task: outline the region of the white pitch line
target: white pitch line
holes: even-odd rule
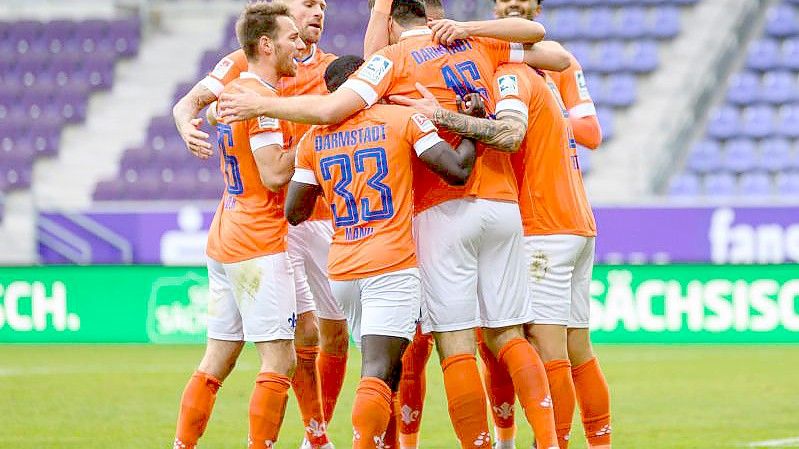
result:
[[[799,447],[799,437],[794,437],[790,438],[769,440],[748,443],[746,446],[756,448],[779,447]]]

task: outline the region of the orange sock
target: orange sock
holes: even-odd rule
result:
[[[321,351],[317,359],[317,365],[321,387],[323,414],[328,425],[332,420],[336,404],[342,388],[346,372],[347,356],[346,352],[342,355],[333,354]]]
[[[484,377],[495,426],[495,435],[497,449],[515,448],[516,429],[514,415],[515,393],[512,380],[506,369],[495,357],[480,336],[478,340],[478,347],[485,366]]]
[[[360,381],[357,389],[352,412],[353,438],[353,449],[373,449],[377,447],[383,447],[383,443],[389,422],[391,413],[392,394],[388,386],[383,380],[373,377],[363,377]]]
[[[528,341],[522,338],[516,338],[506,343],[499,351],[498,358],[505,367],[513,380],[513,385],[528,422],[533,428],[535,433],[537,448],[542,449],[558,448],[552,403],[545,370],[540,358]]]
[[[221,381],[210,375],[197,370],[189,380],[182,395],[174,445],[174,449],[193,449],[204,432],[212,411],[217,392],[221,385]]]
[[[414,338],[403,354],[402,371],[399,387],[398,400],[398,414],[401,418],[398,422],[400,449],[416,449],[418,445],[418,437],[423,408],[424,400],[426,393],[426,365],[432,351],[433,343],[431,334],[422,334],[418,327]]]
[[[598,361],[595,357],[577,367],[573,367],[571,371],[577,398],[581,412],[582,420],[589,448],[594,449],[610,449],[611,443],[610,395],[608,385],[599,365]]]
[[[384,447],[388,449],[396,449],[399,441],[398,424],[399,402],[398,393],[393,393],[392,396],[390,417],[383,440]]]
[[[491,440],[487,424],[486,403],[486,396],[477,366],[476,357],[471,354],[463,354],[448,357],[441,362],[450,417],[456,434],[463,449],[491,448]]]
[[[571,365],[569,360],[551,360],[545,364],[545,368],[553,403],[555,420],[558,442],[560,449],[567,449],[569,441],[569,437],[575,406],[575,389],[571,374]]]
[[[279,431],[283,420],[288,396],[288,390],[291,385],[290,379],[285,375],[269,372],[262,372],[257,376],[254,389],[251,398],[249,412],[250,427],[249,442],[249,449],[271,449],[277,440]]]
[[[326,432],[326,424],[321,404],[321,392],[317,367],[318,346],[296,346],[297,366],[292,383],[305,427],[305,435],[312,447],[319,447],[329,442]]]

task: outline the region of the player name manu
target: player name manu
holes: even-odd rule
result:
[[[422,64],[428,61],[440,58],[446,55],[462,52],[472,49],[471,43],[468,40],[458,39],[448,46],[441,45],[425,47],[411,52],[412,57],[417,64]]]
[[[315,151],[320,151],[333,149],[346,146],[354,146],[359,144],[383,141],[386,140],[385,124],[364,127],[351,130],[340,131],[319,135],[315,137]]]

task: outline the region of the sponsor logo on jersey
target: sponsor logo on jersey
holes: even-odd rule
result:
[[[516,75],[505,75],[498,78],[498,82],[500,94],[501,97],[512,95],[519,95],[518,80]]]
[[[392,61],[380,55],[374,55],[363,67],[358,73],[358,77],[376,86],[380,83],[393,65]]]
[[[258,125],[260,129],[273,129],[278,128],[278,120],[279,119],[265,116],[258,116]]]
[[[233,65],[233,60],[226,57],[219,61],[216,65],[211,73],[212,76],[216,78],[221,79],[225,77]]]
[[[574,72],[575,80],[578,89],[578,93],[580,100],[590,100],[591,98],[589,92],[584,74],[582,70]]]
[[[412,120],[421,131],[426,133],[431,132],[436,130],[436,128],[432,121],[422,114],[417,113],[412,115]]]

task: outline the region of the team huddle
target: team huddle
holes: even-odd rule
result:
[[[343,383],[350,336],[362,353],[361,375],[351,413],[354,449],[417,449],[425,390],[425,369],[435,343],[441,366],[451,422],[462,448],[515,448],[514,402],[518,399],[539,449],[565,449],[569,443],[572,419],[578,405],[589,448],[611,448],[609,390],[589,340],[589,294],[596,228],[580,174],[577,143],[594,149],[602,142],[596,112],[578,62],[556,42],[544,41],[545,29],[532,19],[540,12],[542,0],[495,0],[496,20],[465,22],[448,21],[438,0],[375,0],[364,40],[364,57],[325,54],[317,45],[324,27],[325,0],[248,3],[235,26],[241,48],[222,59],[173,109],[176,124],[191,153],[206,159],[214,152],[197,114],[209,104],[208,120],[217,126],[217,150],[226,187],[209,231],[207,249],[209,285],[208,340],[205,355],[182,393],[174,449],[194,449],[209,422],[218,389],[232,370],[245,342],[254,342],[261,361],[249,405],[249,448],[271,449],[278,439],[290,388],[294,389],[306,430],[301,449],[332,449],[327,433]],[[484,366],[482,377],[476,354],[478,350]],[[489,427],[489,412],[495,426],[493,439]]]

